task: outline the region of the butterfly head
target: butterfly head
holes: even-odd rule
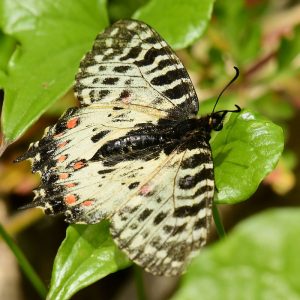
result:
[[[236,109],[234,110],[224,110],[216,112],[213,112],[209,117],[209,121],[208,119],[210,129],[215,131],[219,131],[222,130],[223,126],[223,122],[227,113],[231,112],[235,112],[237,113],[241,111],[241,109],[238,105],[234,105],[236,106]]]

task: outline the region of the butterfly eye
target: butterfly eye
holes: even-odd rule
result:
[[[223,126],[222,118],[219,117],[221,116],[215,115],[211,120],[211,127],[214,131],[218,131],[222,130]]]
[[[214,124],[213,128],[215,132],[216,131],[219,131],[223,129],[223,123],[221,122],[222,123],[218,123]]]
[[[223,126],[223,121],[225,114],[223,113],[221,114],[215,113],[210,119],[209,123],[211,127],[211,129],[215,131],[219,131],[222,130]]]

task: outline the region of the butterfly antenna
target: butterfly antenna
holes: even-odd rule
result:
[[[212,114],[213,114],[220,98],[222,95],[231,84],[238,78],[239,74],[240,73],[238,68],[235,65],[234,68],[236,72],[235,76],[231,79],[231,80],[223,89],[220,93],[217,99],[213,108]]]

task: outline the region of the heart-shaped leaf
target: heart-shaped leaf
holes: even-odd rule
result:
[[[250,110],[244,110],[239,114],[232,114],[229,120],[211,143],[215,168],[215,178],[217,190],[215,201],[219,204],[223,204],[236,203],[248,199],[256,190],[258,186],[265,176],[274,169],[283,151],[284,140],[282,128],[262,116]]]
[[[50,289],[47,298],[52,300],[57,299],[61,300],[68,299],[78,291],[113,272],[126,267],[130,265],[130,261],[126,257],[115,245],[109,233],[109,223],[105,221],[94,225],[71,225],[68,227],[66,237],[59,249],[54,264]]]
[[[166,0],[162,1],[156,0],[152,0],[144,6],[137,10],[133,16],[134,19],[142,20],[155,28],[161,35],[174,49],[178,49],[186,47],[191,44],[200,37],[206,28],[211,17],[214,1],[215,0],[189,0],[185,1],[177,0]]]
[[[171,300],[190,300],[199,299],[199,294],[202,300],[237,299],[291,299],[295,300],[300,298],[300,279],[299,275],[300,263],[299,257],[300,247],[298,241],[300,233],[300,209],[294,208],[276,209],[267,211],[246,220],[237,226],[229,236],[213,246],[208,248],[195,258],[184,277],[181,285]]]

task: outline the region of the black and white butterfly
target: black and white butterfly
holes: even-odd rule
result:
[[[111,233],[115,242],[133,261],[153,274],[169,276],[180,274],[193,256],[206,241],[211,220],[213,199],[215,186],[212,157],[209,143],[211,130],[220,130],[227,111],[214,112],[205,117],[198,118],[198,99],[188,74],[181,62],[164,40],[149,26],[139,21],[123,20],[116,23],[97,36],[92,50],[85,55],[76,76],[75,93],[80,102],[80,108],[70,108],[54,126],[49,128],[41,140],[31,145],[28,151],[17,160],[31,159],[33,172],[41,173],[41,183],[35,192],[36,195],[32,205],[44,209],[45,213],[53,215],[63,213],[67,222],[92,224],[108,218],[111,222]],[[239,107],[234,112],[240,111]]]

